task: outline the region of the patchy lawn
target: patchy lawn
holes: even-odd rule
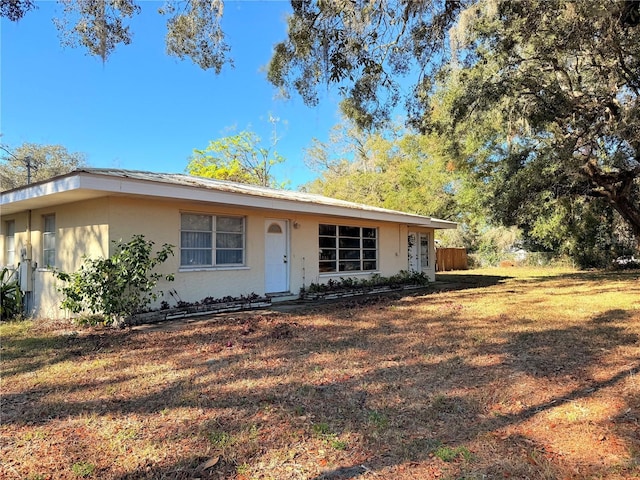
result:
[[[515,268],[441,275],[443,291],[357,299],[288,313],[268,312],[239,313],[157,328],[116,331],[95,329],[73,332],[73,327],[40,323],[11,323],[1,325],[2,409],[0,432],[0,478],[41,479],[218,479],[433,479],[604,479],[640,479],[640,272],[600,273]]]

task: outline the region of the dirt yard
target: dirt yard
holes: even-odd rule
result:
[[[640,479],[640,272],[609,273],[507,268],[441,275],[438,287],[410,294],[360,298],[298,309],[227,314],[156,327],[124,330],[88,329],[42,321],[0,324],[2,396],[0,435],[0,479],[312,479]]]

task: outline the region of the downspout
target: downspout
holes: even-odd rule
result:
[[[33,299],[33,283],[34,281],[32,263],[32,210],[29,208],[27,217],[26,240],[26,246],[21,253],[20,283],[20,287],[24,294],[24,312],[27,316],[32,307]]]
[[[28,210],[27,227],[27,242],[28,258],[31,259],[31,249],[32,243],[31,244],[32,236],[31,238],[32,217],[32,210],[30,209]]]

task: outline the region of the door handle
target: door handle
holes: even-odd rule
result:
[[[283,257],[283,263],[287,263],[287,257],[285,254]]]

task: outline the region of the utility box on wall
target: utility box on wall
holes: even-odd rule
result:
[[[31,260],[23,260],[19,266],[19,271],[20,289],[24,292],[31,292],[33,284],[33,271],[31,263]]]

